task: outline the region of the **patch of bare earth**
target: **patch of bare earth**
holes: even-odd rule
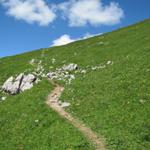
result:
[[[58,85],[55,88],[49,95],[46,102],[52,109],[58,113],[61,117],[66,119],[67,120],[83,134],[89,141],[89,142],[93,143],[93,146],[94,144],[96,150],[105,150],[106,148],[105,149],[104,139],[99,137],[98,136],[98,135],[89,128],[85,126],[85,124],[83,123],[78,119],[74,117],[69,113],[64,110],[65,109],[61,107],[58,102],[61,95],[64,90],[64,87],[62,87]]]

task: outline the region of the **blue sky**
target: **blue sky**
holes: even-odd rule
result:
[[[70,0],[66,1],[62,0],[25,0],[27,1],[19,0],[0,0],[0,57],[17,54],[33,50],[47,47],[55,45],[60,45],[68,43],[79,39],[88,37],[96,34],[108,32],[130,24],[132,24],[150,17],[150,0],[135,0],[131,2],[131,0]]]

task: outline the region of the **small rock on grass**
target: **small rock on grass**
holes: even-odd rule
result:
[[[70,106],[70,103],[66,102],[59,102],[60,106],[60,107],[65,108]]]
[[[73,71],[77,69],[78,67],[78,65],[73,63],[71,63],[71,64],[63,66],[63,68],[61,69],[68,71]]]
[[[114,63],[111,61],[107,61],[107,65],[110,65]]]
[[[0,101],[5,101],[7,97],[2,97],[1,96]]]
[[[35,123],[38,123],[39,121],[40,120],[35,120]]]

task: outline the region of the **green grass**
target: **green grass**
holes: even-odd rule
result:
[[[81,150],[85,149],[86,150],[93,149],[92,147],[78,131],[68,123],[62,119],[46,105],[45,101],[48,94],[52,88],[52,87],[48,81],[43,81],[38,85],[31,90],[16,96],[10,97],[4,102],[0,104],[0,149],[5,150],[32,150],[30,149],[39,150],[48,150],[52,149],[53,150],[72,150],[70,149],[76,150],[80,149]]]
[[[24,71],[29,72],[33,70],[33,66],[28,63],[33,57],[37,60],[41,60],[44,67],[48,72],[50,65],[55,68],[63,65],[65,60],[65,64],[72,63],[76,63],[81,67],[93,66],[101,64],[106,64],[108,60],[113,61],[113,65],[109,65],[104,69],[93,71],[88,71],[88,73],[84,75],[77,75],[76,78],[71,85],[65,85],[65,91],[62,96],[62,100],[68,101],[72,105],[66,110],[76,116],[99,134],[104,136],[106,139],[108,149],[113,150],[149,150],[150,146],[150,70],[150,20],[146,20],[142,22],[116,31],[92,38],[86,40],[80,41],[64,46],[45,49],[11,57],[8,57],[0,59],[0,85],[11,75],[15,75]],[[0,147],[5,147],[5,149],[15,148],[20,145],[25,149],[30,149],[33,145],[33,149],[41,147],[42,150],[49,149],[92,149],[89,144],[86,148],[87,142],[80,133],[76,134],[76,130],[65,121],[58,117],[57,115],[44,105],[45,98],[52,87],[44,80],[40,85],[36,86],[32,90],[13,97],[9,97],[4,103],[0,103],[0,120],[1,128],[0,133],[1,143]],[[42,125],[37,126],[34,122],[38,117]],[[25,112],[29,115],[26,119],[21,114]],[[51,59],[56,58],[56,63],[52,64]],[[20,139],[18,143],[16,139]]]

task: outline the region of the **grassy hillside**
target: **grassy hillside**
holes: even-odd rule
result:
[[[65,64],[72,63],[76,63],[81,68],[89,68],[93,66],[103,65],[107,63],[107,61],[112,61],[113,63],[105,68],[97,70],[88,70],[85,75],[77,74],[75,80],[69,85],[64,84],[65,90],[61,99],[70,102],[71,106],[67,110],[77,117],[99,134],[104,136],[106,139],[108,149],[123,150],[149,150],[150,144],[150,121],[149,117],[150,113],[150,33],[150,20],[145,20],[143,22],[109,33],[82,41],[78,41],[65,46],[44,49],[11,57],[8,57],[0,59],[0,86],[8,77],[24,72],[32,72],[35,66],[30,65],[29,62],[32,59],[39,61],[41,60],[44,67],[47,73],[52,65],[55,68],[60,67]],[[4,149],[39,149],[43,150],[47,149],[58,150],[74,149],[89,150],[93,149],[90,143],[88,144],[85,138],[70,125],[66,121],[61,119],[58,115],[45,105],[44,100],[52,88],[48,81],[44,80],[43,81],[33,88],[33,89],[16,96],[9,96],[5,101],[0,103],[0,146]],[[53,65],[52,60],[53,58],[57,60]],[[39,120],[40,121],[36,124],[35,120]]]

